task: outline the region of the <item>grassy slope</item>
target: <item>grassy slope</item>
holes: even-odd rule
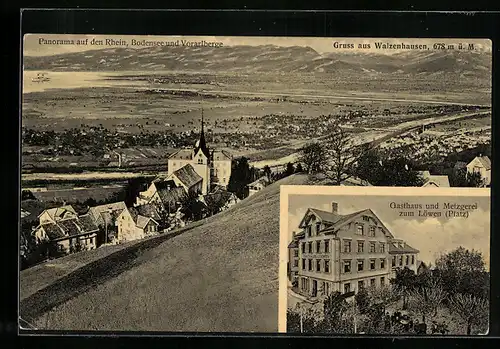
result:
[[[163,243],[157,247],[143,252],[126,271],[60,305],[37,321],[37,326],[55,329],[78,330],[90,329],[113,330],[189,331],[237,331],[260,332],[277,331],[279,224],[279,185],[284,184],[306,184],[307,176],[296,175],[277,182],[225,212],[210,218],[205,224]]]

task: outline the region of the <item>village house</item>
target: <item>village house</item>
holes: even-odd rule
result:
[[[191,164],[187,164],[173,172],[167,177],[167,181],[173,181],[176,187],[182,187],[187,194],[202,194],[204,195],[208,192],[204,192],[203,183],[203,179],[195,170]]]
[[[89,213],[93,218],[97,225],[100,229],[102,233],[102,238],[98,241],[98,245],[107,243],[111,243],[116,242],[117,228],[117,219],[120,214],[126,209],[126,205],[124,201],[119,202],[96,206],[90,208]]]
[[[297,292],[307,297],[312,298],[324,297],[335,291],[343,293],[357,292],[364,287],[378,287],[389,284],[391,269],[389,262],[389,253],[394,236],[370,208],[345,215],[338,214],[338,203],[332,203],[332,211],[325,211],[309,207],[298,227],[303,230],[294,236],[296,243],[289,244],[289,255],[292,256],[290,265],[291,277],[297,279]],[[412,255],[412,251],[403,249],[395,255],[400,256]],[[294,270],[296,258],[298,254],[298,270]]]
[[[270,184],[270,181],[267,176],[264,176],[247,185],[248,191],[249,192],[248,196],[250,196],[260,191]]]
[[[288,275],[289,279],[292,283],[298,282],[299,264],[299,240],[304,237],[304,232],[299,233],[293,232],[292,240],[288,246]]]
[[[422,187],[450,187],[449,179],[447,175],[431,175],[429,171],[419,171],[420,176],[421,176],[424,181]]]
[[[489,157],[480,155],[481,156],[476,156],[473,160],[466,165],[467,173],[479,173],[481,176],[482,181],[483,179],[484,186],[489,186],[491,183],[491,162]]]
[[[37,244],[45,243],[49,243],[49,255],[53,257],[63,254],[78,252],[78,251],[95,249],[97,247],[96,240],[99,229],[90,215],[86,214],[78,217],[74,216],[65,217],[54,221],[46,220],[42,220],[36,228],[34,233]]]
[[[232,159],[226,152],[219,150],[210,152],[205,139],[203,115],[202,113],[201,131],[199,140],[195,144],[194,149],[181,149],[173,153],[168,159],[168,179],[175,179],[185,166],[190,168],[183,172],[189,172],[189,176],[194,177],[191,173],[193,170],[201,179],[200,188],[203,195],[209,193],[212,184],[217,184],[226,187],[229,182],[231,174],[231,167]],[[180,184],[176,182],[177,186]]]
[[[156,235],[159,231],[161,217],[154,205],[150,204],[147,204],[138,206],[125,208],[117,218],[117,241],[121,243],[134,240],[141,239],[147,236]]]

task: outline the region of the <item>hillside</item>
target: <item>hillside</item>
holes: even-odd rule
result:
[[[285,184],[308,184],[306,175],[294,175],[275,183],[223,213],[209,218],[205,224],[185,232],[155,247],[141,251],[125,271],[108,279],[94,288],[82,287],[82,291],[71,289],[77,296],[58,306],[47,315],[42,315],[38,320],[32,319],[37,327],[42,328],[47,324],[50,329],[80,330],[87,329],[112,330],[180,331],[277,332],[278,290],[279,213],[279,186]],[[98,276],[90,270],[79,277],[91,280]],[[48,300],[31,298],[31,304],[44,303]],[[110,260],[106,267],[112,270],[118,261]],[[21,311],[30,312],[29,304],[21,304]],[[55,291],[64,292],[63,287]]]
[[[457,76],[473,76],[490,79],[492,62],[491,53],[476,51],[407,51],[391,55],[359,51],[349,52],[333,52],[322,55],[309,47],[280,47],[272,45],[262,46],[237,46],[217,48],[157,47],[136,49],[128,48],[115,48],[39,57],[24,57],[24,70],[72,71],[182,71],[241,72],[247,74],[261,72],[286,72],[351,74],[355,73],[366,74],[378,74],[382,73],[415,75],[414,74],[442,72]]]

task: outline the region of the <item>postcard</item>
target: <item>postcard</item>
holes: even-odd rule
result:
[[[280,270],[280,331],[290,333],[393,335],[468,335],[487,334],[489,314],[490,188],[429,188],[387,187],[281,186]]]
[[[20,328],[28,330],[190,332],[278,332],[280,259],[280,186],[285,185],[321,185],[333,188],[419,187],[418,193],[426,193],[427,188],[489,188],[491,180],[491,103],[492,41],[484,39],[172,36],[26,34],[23,39],[22,134],[20,232]],[[397,226],[393,234],[420,251],[415,260],[434,266],[435,258],[425,254],[426,239],[415,241],[405,234],[413,230]],[[483,199],[477,199],[478,209],[467,218],[430,217],[425,221],[473,222],[474,214],[484,209]],[[356,209],[338,200],[339,210]],[[330,282],[330,291],[346,286]],[[422,222],[402,216],[400,222]],[[483,331],[474,321],[471,332]],[[350,291],[357,291],[358,284],[352,281]],[[381,204],[368,207],[378,213]],[[385,262],[388,271],[392,262],[388,256]],[[358,268],[353,258],[351,269]],[[332,258],[330,268],[337,268]]]

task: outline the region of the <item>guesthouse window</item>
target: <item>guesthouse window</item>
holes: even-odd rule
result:
[[[364,242],[362,241],[358,241],[358,253],[363,253],[364,251]]]
[[[327,240],[324,241],[325,251],[323,252],[327,253],[331,252],[329,250],[329,241]]]
[[[344,240],[344,253],[351,253],[351,241],[349,240]]]
[[[351,261],[344,261],[344,273],[350,273],[351,271]]]
[[[319,253],[320,253],[321,242],[319,241],[317,241],[316,244],[316,252]]]
[[[330,262],[329,260],[325,260],[324,262],[325,266],[325,273],[329,273],[330,266]]]
[[[370,270],[375,270],[375,260],[373,259],[371,260],[370,261]]]
[[[361,271],[363,271],[364,267],[364,260],[358,260],[357,267],[358,272]]]
[[[358,224],[357,227],[357,234],[363,236],[364,234],[364,226],[362,224]]]
[[[376,243],[374,242],[370,242],[370,253],[375,253],[376,251]]]
[[[375,226],[370,226],[369,235],[371,237],[375,237]]]

